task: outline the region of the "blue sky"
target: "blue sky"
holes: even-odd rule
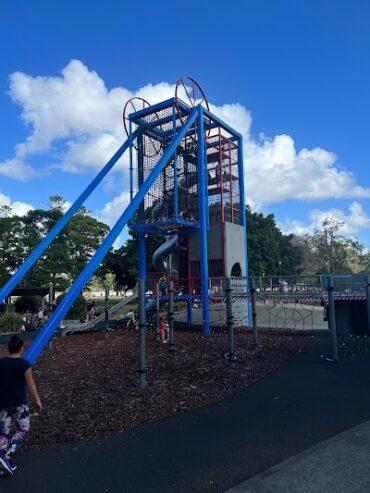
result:
[[[226,2],[206,1],[196,3],[157,1],[127,2],[107,0],[103,2],[66,1],[58,3],[34,0],[30,2],[4,0],[1,7],[0,24],[1,61],[0,68],[0,201],[10,203],[15,207],[44,206],[50,194],[59,193],[71,202],[110,156],[120,138],[120,120],[124,97],[139,93],[153,100],[172,94],[172,86],[181,75],[191,75],[199,80],[216,111],[246,135],[245,161],[247,198],[255,209],[275,214],[284,231],[312,231],[328,213],[345,222],[343,233],[355,236],[370,247],[370,175],[369,171],[370,59],[370,1],[313,0],[301,1],[234,1],[228,10]],[[106,221],[113,221],[116,213],[127,201],[127,176],[123,162],[120,170],[100,190],[87,205]],[[91,97],[86,104],[83,91]],[[71,96],[71,88],[76,88],[76,97]]]

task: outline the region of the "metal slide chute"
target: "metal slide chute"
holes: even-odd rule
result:
[[[105,314],[104,312],[93,320],[87,323],[76,323],[73,321],[70,323],[64,321],[64,326],[61,331],[61,334],[64,335],[69,332],[80,332],[88,330],[95,327],[99,322],[105,321]],[[136,302],[138,298],[138,284],[136,284],[133,291],[132,295],[125,298],[117,303],[108,310],[108,317],[111,318],[111,316],[121,308],[129,304]]]
[[[163,170],[175,152],[178,146],[196,119],[200,114],[198,107],[193,109],[184,125],[177,131],[168,147],[164,152],[162,156],[131,201],[130,203],[81,273],[68,292],[63,298],[54,312],[46,324],[40,332],[34,342],[25,355],[26,359],[33,364],[47,343],[75,300],[82,290],[85,285],[97,269],[114,242],[140,205],[156,179]]]
[[[152,262],[155,269],[159,272],[166,272],[170,269],[166,260],[171,253],[177,249],[178,241],[178,235],[173,235],[165,242],[157,248],[153,255]]]

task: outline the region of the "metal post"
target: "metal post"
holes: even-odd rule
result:
[[[370,335],[370,276],[367,276],[366,279],[365,290],[366,288],[366,295],[367,313],[367,319],[368,331],[368,335]]]
[[[252,321],[253,341],[253,345],[258,347],[259,343],[258,339],[257,320],[256,304],[255,297],[255,288],[254,281],[255,280],[251,279],[250,284],[250,294],[251,298],[252,314]]]
[[[142,391],[145,387],[145,339],[146,317],[146,302],[145,298],[146,276],[146,246],[145,235],[140,231],[138,236],[139,244],[139,317],[139,387]]]
[[[49,295],[48,299],[49,311],[49,318],[51,317],[54,309],[54,302],[53,304],[54,298],[54,291],[53,284],[51,281],[49,284]],[[48,349],[51,350],[52,348],[52,338],[50,338],[50,340],[48,342]]]
[[[139,367],[138,371],[139,375],[139,385],[140,391],[144,389],[146,384],[145,371],[145,308],[145,280],[139,278]]]
[[[105,286],[105,325],[106,337],[108,337],[109,321],[109,311],[108,307],[109,299],[109,288],[106,284]]]
[[[227,320],[228,342],[228,358],[229,364],[231,368],[235,368],[236,366],[235,344],[234,339],[234,321],[233,310],[232,295],[231,280],[228,276],[226,279],[226,290],[225,288],[226,296],[226,316]]]
[[[169,337],[168,346],[169,352],[175,352],[174,333],[174,294],[173,281],[169,280],[168,283],[168,315],[169,333]]]
[[[210,331],[209,308],[208,277],[208,252],[207,229],[207,219],[208,215],[207,200],[207,193],[206,178],[207,164],[205,158],[204,131],[203,124],[203,110],[201,106],[198,107],[197,130],[197,137],[198,151],[197,149],[198,165],[199,195],[200,244],[201,250],[201,285],[202,307],[202,330],[204,335],[209,335]]]
[[[327,292],[328,290],[328,315],[329,329],[331,334],[332,342],[332,358],[335,362],[339,361],[338,349],[337,336],[336,323],[335,314],[334,295],[333,291],[334,291],[332,276],[329,276],[328,279]]]
[[[49,285],[49,297],[48,301],[49,307],[49,317],[50,317],[53,311],[54,307],[53,303],[54,299],[54,294],[53,283],[50,282]]]
[[[160,299],[159,284],[157,281],[155,284],[155,291],[156,299],[155,297],[156,315],[156,340],[159,341],[161,340],[160,335]]]
[[[192,325],[193,319],[192,300],[192,298],[188,298],[187,301],[187,323],[189,326]]]

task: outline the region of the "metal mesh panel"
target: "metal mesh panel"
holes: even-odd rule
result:
[[[196,121],[178,147],[175,155],[157,178],[145,197],[140,223],[150,224],[155,223],[158,230],[182,229],[181,219],[187,223],[199,223],[198,203],[200,191],[198,181],[198,159],[197,126]],[[231,140],[231,136],[218,125],[210,130],[211,121],[205,117],[205,133],[208,199],[210,223],[216,223],[225,221],[240,224],[240,192],[237,144]],[[173,139],[174,132],[183,125],[184,115],[180,116],[174,104],[170,104],[166,107],[145,111],[145,116],[133,116],[132,122],[142,130],[142,137],[134,144],[137,149],[137,190],[152,171]]]
[[[198,222],[199,218],[198,209],[198,198],[199,194],[197,177],[198,171],[195,140],[191,137],[187,136],[181,143],[177,150],[176,155],[169,162],[162,172],[157,178],[144,199],[145,223],[164,223],[175,219],[175,180],[174,169],[176,169],[178,203],[178,217],[189,222]],[[174,120],[173,107],[170,107],[157,111],[135,121],[135,123],[145,129],[143,133],[142,142],[138,142],[137,167],[137,187],[139,188],[141,182],[145,180],[157,164],[173,137],[174,123],[178,129],[182,124],[178,116]],[[171,225],[163,225],[163,229],[171,230]],[[178,229],[182,226],[177,225],[172,229]]]

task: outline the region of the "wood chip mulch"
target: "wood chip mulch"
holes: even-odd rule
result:
[[[198,332],[175,331],[176,353],[169,354],[167,345],[157,342],[154,334],[147,334],[147,388],[139,392],[137,383],[138,336],[135,332],[119,331],[110,331],[107,338],[103,332],[68,336],[53,341],[52,348],[45,350],[34,368],[34,375],[44,407],[43,413],[33,416],[31,430],[26,447],[31,448],[40,448],[55,444],[74,442],[105,436],[113,432],[124,431],[224,399],[263,378],[274,370],[289,356],[301,348],[305,337],[295,332],[266,330],[260,332],[261,351],[252,347],[250,334],[244,329],[235,329],[235,340],[237,355],[237,368],[231,369],[225,356],[227,349],[227,333],[215,332],[206,338]],[[5,348],[1,347],[0,355],[5,354]],[[35,414],[35,409],[31,405],[31,412]]]

